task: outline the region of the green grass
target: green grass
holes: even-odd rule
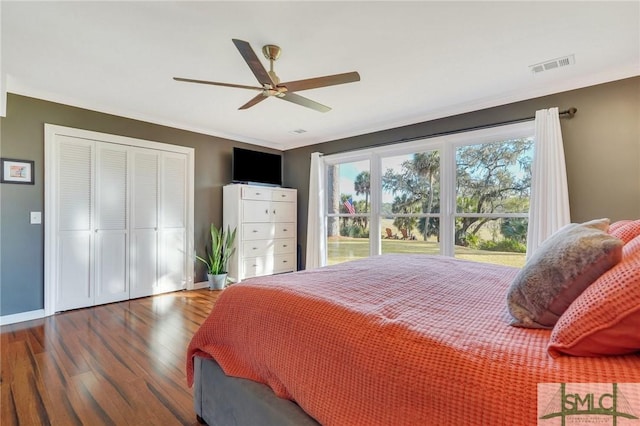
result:
[[[329,238],[328,243],[328,264],[334,264],[369,256],[369,240],[365,238],[356,238],[340,237],[338,238]],[[500,252],[477,250],[456,246],[455,257],[478,262],[499,264],[509,266],[522,267],[525,262],[525,253]],[[382,239],[382,253],[440,254],[437,242],[414,241],[410,240],[394,240]]]

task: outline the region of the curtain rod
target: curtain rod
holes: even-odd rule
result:
[[[462,132],[476,130],[510,124],[514,124],[522,122],[530,121],[535,119],[535,115],[533,116],[516,119],[476,126],[471,127],[452,131],[447,131],[436,134],[430,135],[428,136],[430,137]],[[573,118],[578,108],[572,107],[566,110],[558,112],[560,118]]]
[[[425,135],[406,138],[388,142],[367,146],[367,148],[372,147],[381,146],[404,142],[409,142],[422,139],[449,135],[464,132],[489,128],[503,125],[512,124],[534,120],[535,119],[535,115],[533,116],[510,120],[481,125],[436,133]],[[578,109],[574,107],[571,107],[566,110],[559,112],[560,118],[573,118]]]

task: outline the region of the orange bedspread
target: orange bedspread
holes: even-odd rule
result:
[[[246,378],[267,384],[277,395],[294,400],[308,413],[323,425],[533,425],[537,424],[537,384],[568,382],[640,382],[640,355],[595,358],[561,357],[553,359],[546,352],[550,331],[516,328],[508,326],[510,318],[506,306],[506,290],[518,269],[425,255],[384,255],[308,271],[251,279],[224,290],[210,315],[193,337],[188,349],[187,374],[190,386],[193,379],[192,357],[196,354],[213,357],[228,375]]]

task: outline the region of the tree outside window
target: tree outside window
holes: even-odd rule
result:
[[[525,258],[533,147],[533,137],[483,137],[481,142],[474,141],[474,135],[470,134],[468,139],[459,138],[454,142],[442,139],[425,141],[421,150],[418,142],[408,148],[402,145],[381,150],[364,150],[355,162],[352,154],[349,161],[328,163],[327,170],[328,198],[328,264],[381,253],[408,253],[441,254],[485,262],[522,266]],[[347,201],[352,203],[353,211],[347,208]],[[515,133],[527,134],[529,129]]]

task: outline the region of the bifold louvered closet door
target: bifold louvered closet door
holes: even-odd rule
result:
[[[177,151],[168,151],[172,146],[117,137],[50,125],[47,132],[46,161],[45,219],[49,230],[45,232],[45,306],[45,310],[62,311],[193,287],[192,255],[193,173],[192,148],[176,147]]]
[[[132,179],[131,188],[132,192],[131,225],[131,264],[136,266],[130,272],[130,297],[135,298],[179,289],[183,283],[186,272],[185,254],[187,250],[187,199],[184,195],[184,189],[187,185],[187,158],[185,154],[158,151],[147,149],[135,148],[132,152]]]

